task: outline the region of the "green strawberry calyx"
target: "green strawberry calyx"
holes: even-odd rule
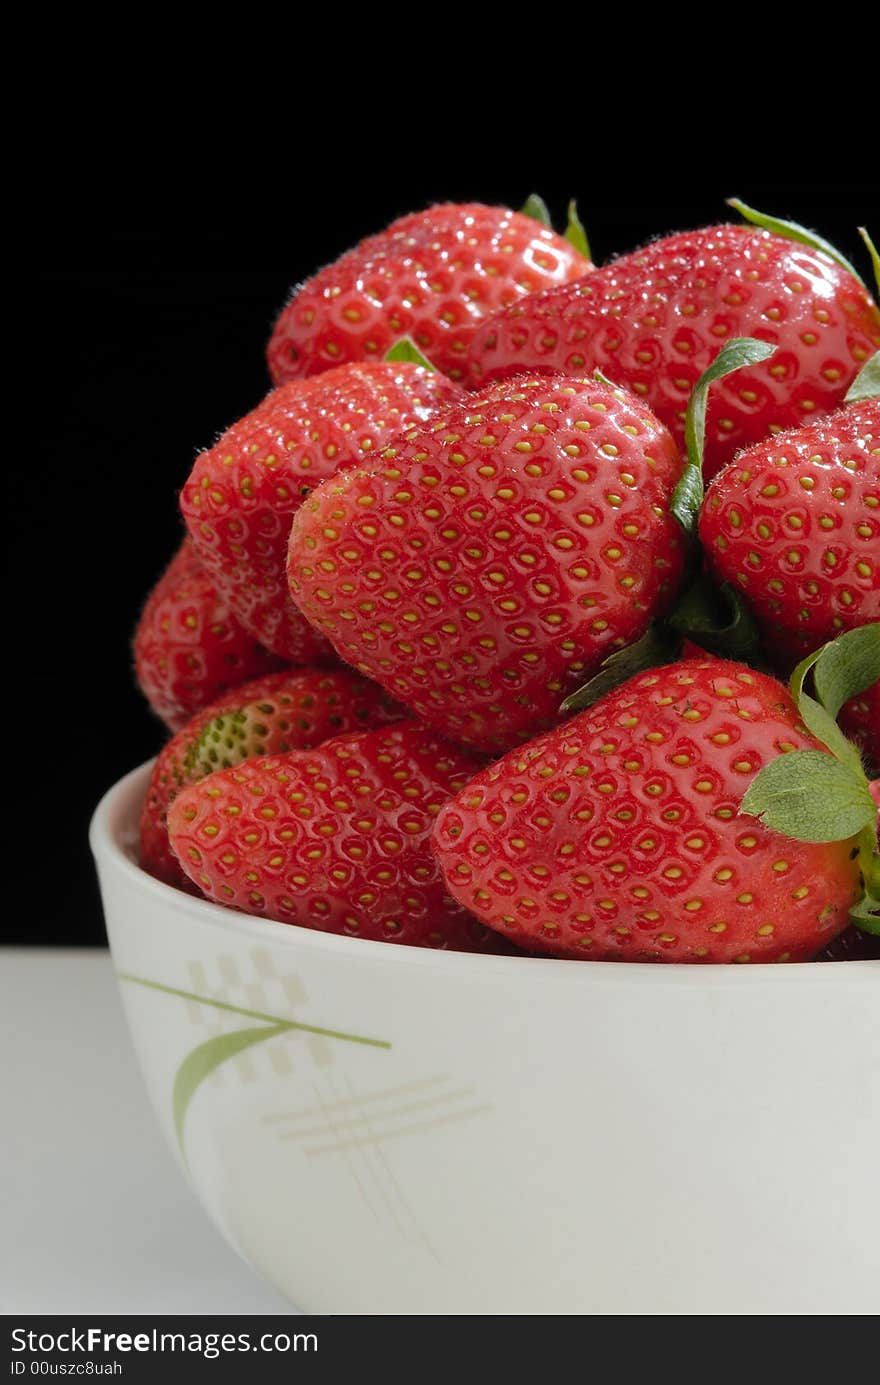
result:
[[[858,230],[861,237],[868,250],[872,263],[876,285],[880,296],[880,255],[866,227],[859,226]]]
[[[880,679],[880,622],[846,632],[804,659],[791,674],[790,691],[806,728],[831,751],[797,750],[782,753],[755,776],[742,801],[740,813],[760,818],[764,825],[798,841],[819,843],[854,839],[865,893],[851,911],[852,922],[867,932],[880,934],[880,857],[877,850],[877,810],[857,748],[843,734],[835,720],[844,703]],[[808,678],[812,678],[812,693],[807,691]]]
[[[532,193],[527,198],[520,210],[521,215],[530,217],[546,227],[552,229],[552,219],[546,203],[538,193]]]
[[[699,571],[678,598],[675,607],[666,618],[666,625],[679,636],[690,640],[719,657],[747,662],[754,666],[762,662],[759,630],[750,609],[740,591],[728,582],[718,587],[706,573]]]
[[[576,201],[571,199],[568,205],[568,219],[564,238],[570,242],[585,258],[592,260],[591,249],[587,233],[579,216]]]
[[[578,213],[576,200],[570,199],[568,206],[568,219],[564,238],[587,259],[592,259],[588,237]],[[521,214],[529,217],[552,230],[552,219],[546,203],[539,194],[532,193],[520,209]]]
[[[737,211],[748,222],[782,237],[801,243],[826,254],[843,268],[865,287],[864,281],[856,269],[837,248],[814,232],[798,223],[780,219],[754,209],[737,198],[728,198],[727,205]]]
[[[880,349],[867,360],[856,376],[845,397],[844,402],[849,403],[863,402],[871,399],[880,398]]]
[[[715,360],[700,377],[691,393],[687,409],[685,429],[687,452],[686,465],[673,493],[670,510],[689,536],[694,534],[704,495],[703,462],[707,406],[709,390],[715,382],[747,365],[758,364],[768,359],[776,349],[774,345],[751,338],[733,338],[719,353]]]
[[[413,363],[436,374],[436,368],[424,355],[409,337],[402,337],[389,349],[384,358],[386,363]]]
[[[595,675],[565,699],[558,710],[563,717],[582,711],[635,675],[679,658],[685,638],[715,656],[760,666],[761,661],[759,632],[753,617],[741,594],[728,583],[717,588],[706,574],[699,573],[679,598],[673,611],[663,619],[655,620],[638,640],[606,657]]]
[[[586,709],[629,679],[649,669],[673,661],[680,647],[681,641],[663,622],[658,621],[653,623],[639,639],[606,657],[597,674],[567,697],[560,707],[560,715],[568,716]]]

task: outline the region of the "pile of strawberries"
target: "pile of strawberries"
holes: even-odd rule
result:
[[[597,960],[753,962],[880,956],[880,865],[876,845],[880,752],[880,310],[856,270],[813,234],[733,204],[746,220],[666,237],[597,269],[573,205],[565,237],[555,234],[539,198],[522,210],[446,204],[402,218],[299,286],[276,322],[267,353],[275,389],[196,460],[180,496],[187,537],[147,602],[134,639],[137,680],[172,734],[155,763],[141,821],[141,864],[160,880],[253,915],[362,938],[459,950],[518,952]]]

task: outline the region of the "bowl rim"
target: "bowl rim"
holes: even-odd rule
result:
[[[345,936],[241,913],[179,890],[151,876],[133,858],[141,807],[155,759],[148,760],[127,773],[105,792],[94,811],[89,828],[89,845],[97,862],[107,861],[140,892],[154,896],[159,904],[213,927],[275,946],[314,950],[352,961],[396,967],[432,967],[438,976],[468,973],[476,980],[486,976],[522,981],[524,974],[539,969],[542,980],[553,979],[571,984],[695,986],[739,986],[760,983],[787,984],[879,980],[880,960],[849,961],[842,972],[841,964],[822,962],[736,964],[726,963],[644,963],[630,962],[578,965],[578,959],[524,956],[504,956],[427,948]]]

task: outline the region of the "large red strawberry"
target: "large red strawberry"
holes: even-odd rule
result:
[[[593,266],[571,243],[528,216],[505,208],[470,204],[444,204],[400,218],[381,233],[368,238],[298,288],[278,318],[268,348],[269,371],[276,382],[309,376],[350,360],[381,360],[396,342],[409,336],[432,363],[452,379],[463,380],[469,344],[480,321],[526,294],[580,277]]]
[[[804,960],[813,956],[844,928],[861,891],[853,833],[872,836],[876,812],[863,776],[834,756],[801,725],[806,706],[798,707],[782,684],[741,664],[720,660],[689,660],[638,675],[566,724],[511,753],[475,777],[439,814],[434,848],[451,893],[486,923],[521,945],[572,958],[708,962]],[[847,840],[792,840],[753,815],[776,804],[778,782],[749,803],[745,791],[767,783],[758,772],[787,761],[783,773],[783,812],[792,798],[792,779],[811,785],[798,831],[836,832],[840,821]],[[842,819],[833,799],[842,782]]]
[[[193,888],[168,843],[167,819],[168,806],[182,789],[220,768],[230,768],[250,758],[312,748],[333,737],[367,727],[378,727],[401,719],[404,714],[377,684],[364,680],[351,670],[298,669],[274,673],[235,688],[198,713],[163,747],[153,767],[140,821],[140,862],[144,869],[160,880],[184,888]]]
[[[778,346],[772,358],[721,383],[713,393],[707,417],[706,477],[710,477],[736,450],[839,406],[862,363],[880,346],[880,312],[859,279],[825,251],[752,226],[722,225],[666,237],[612,262],[578,282],[518,301],[480,327],[471,348],[471,378],[476,382],[538,368],[581,374],[596,368],[637,393],[682,443],[686,405],[695,382],[730,338],[753,337]]]
[[[774,657],[790,665],[841,631],[880,620],[880,399],[848,404],[829,417],[753,446],[741,454],[709,484],[699,522],[699,536],[714,574],[743,592]]]
[[[314,751],[270,756],[216,772],[182,791],[170,806],[168,821],[171,842],[188,874],[209,898],[247,913],[335,933],[398,943],[465,950],[492,948],[492,939],[446,892],[428,843],[434,820],[443,803],[473,775],[476,762],[411,721],[396,727],[332,739]]]
[[[502,383],[449,409],[395,442],[371,468],[352,472],[316,490],[298,512],[292,527],[288,571],[295,600],[345,659],[379,681],[428,723],[454,739],[487,748],[505,748],[557,720],[561,700],[611,652],[637,638],[671,599],[681,571],[683,535],[667,509],[682,463],[670,435],[635,397],[595,379],[537,377]]]
[[[133,647],[136,680],[154,712],[173,730],[180,729],[192,715],[228,689],[281,667],[282,661],[263,647],[244,629],[196,555],[186,539],[148,598],[134,634]]]
[[[200,559],[247,629],[277,654],[293,663],[308,664],[326,660],[330,648],[292,605],[283,568],[291,519],[304,498],[319,482],[380,452],[396,434],[462,396],[461,391],[446,378],[413,364],[379,362],[344,366],[312,380],[291,382],[270,393],[256,409],[232,426],[213,448],[199,455],[181,495],[181,510]]]

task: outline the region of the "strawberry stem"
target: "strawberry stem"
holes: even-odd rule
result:
[[[761,212],[747,205],[737,198],[728,198],[727,205],[738,211],[746,221],[785,238],[801,243],[824,253],[845,269],[865,288],[864,281],[855,268],[834,246],[812,231],[795,222],[786,221]]]

